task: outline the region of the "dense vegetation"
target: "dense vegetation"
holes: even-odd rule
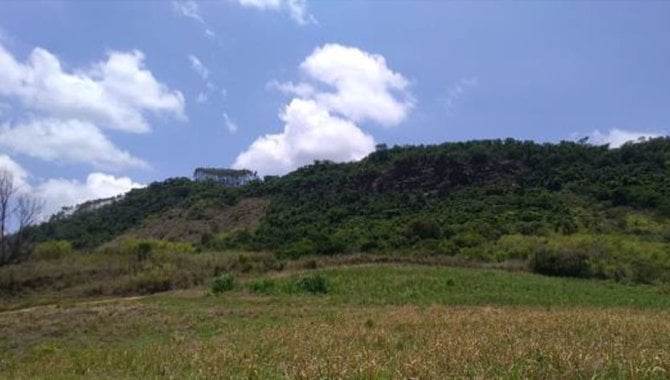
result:
[[[628,144],[616,149],[573,142],[542,144],[512,140],[477,141],[429,146],[380,147],[361,162],[345,163],[318,162],[281,177],[272,177],[235,189],[177,179],[153,184],[146,189],[134,190],[121,200],[99,209],[57,218],[30,231],[33,241],[68,240],[77,248],[92,248],[119,235],[129,228],[172,207],[206,208],[213,203],[231,204],[244,197],[270,198],[270,207],[257,229],[218,234],[214,231],[203,238],[198,250],[235,249],[276,252],[280,258],[294,258],[310,254],[325,255],[353,252],[379,252],[398,251],[413,254],[451,255],[473,260],[499,262],[509,260],[526,261],[537,273],[651,282],[669,280],[670,265],[670,138],[659,138],[642,143]]]

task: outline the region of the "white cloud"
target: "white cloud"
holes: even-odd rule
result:
[[[206,103],[209,99],[208,95],[207,94],[203,92],[199,92],[197,96],[196,101],[199,103]]]
[[[314,50],[312,54],[303,61],[300,67],[303,72],[315,80],[326,84],[334,88],[335,92],[318,92],[313,96],[318,102],[331,111],[358,122],[369,120],[387,126],[396,125],[404,120],[413,106],[413,101],[407,90],[408,82],[401,74],[394,72],[387,67],[385,58],[377,54],[371,54],[354,47],[349,47],[336,44],[327,44]]]
[[[73,206],[86,201],[103,198],[107,198],[126,193],[132,189],[144,187],[142,184],[136,183],[127,177],[119,177],[97,172],[89,174],[85,183],[76,180],[60,179],[50,179],[36,187],[34,191],[34,195],[44,200],[45,204],[44,215],[50,215],[58,211],[65,206]]]
[[[298,96],[302,98],[309,98],[315,93],[315,89],[312,85],[305,83],[301,83],[295,84],[292,82],[281,82],[274,80],[269,82],[268,82],[266,87],[269,89],[275,89],[285,94]]]
[[[317,159],[324,159],[338,162],[359,160],[374,150],[374,139],[360,129],[352,122],[332,115],[312,100],[293,99],[280,116],[285,124],[283,132],[279,134],[271,134],[260,137],[244,152],[238,156],[233,165],[236,168],[247,168],[255,170],[264,175],[271,174],[283,174],[298,167],[311,163]]]
[[[238,128],[237,124],[232,121],[227,113],[224,112],[223,116],[224,118],[224,122],[227,129],[231,134],[233,134],[237,132]]]
[[[92,165],[97,168],[114,169],[129,167],[149,167],[145,162],[118,148],[100,130],[104,128],[136,133],[150,132],[151,127],[147,118],[149,114],[166,115],[185,120],[183,95],[159,82],[145,66],[143,53],[136,50],[128,52],[110,52],[105,60],[96,62],[85,68],[64,69],[56,56],[42,48],[34,48],[25,62],[20,62],[0,44],[0,96],[16,100],[16,108],[29,117],[29,121],[0,125],[0,146],[6,150],[46,160],[67,163],[83,163]]]
[[[44,208],[41,215],[45,218],[57,212],[64,206],[73,206],[86,201],[111,197],[126,193],[132,189],[144,187],[145,185],[137,183],[126,177],[118,177],[98,172],[90,173],[84,183],[76,180],[62,179],[50,179],[34,187],[28,183],[29,173],[5,154],[0,154],[0,169],[5,169],[14,175],[14,181],[20,192],[32,195],[44,201]]]
[[[21,190],[25,191],[29,191],[30,187],[27,182],[28,175],[27,171],[6,154],[0,154],[0,170],[6,170],[13,175],[14,185]]]
[[[206,103],[209,99],[209,95],[217,90],[217,86],[209,80],[210,75],[210,71],[201,61],[197,56],[191,54],[188,57],[191,67],[196,73],[205,83],[206,91],[202,91],[198,93],[196,100],[199,103]]]
[[[11,106],[5,103],[0,102],[0,117],[1,117],[10,111],[11,111]]]
[[[74,120],[63,121],[56,119],[41,119],[11,126],[7,124],[0,127],[0,146],[8,150],[44,160],[71,163],[87,163],[99,168],[114,169],[129,167],[137,167],[144,168],[148,166],[145,162],[118,148],[101,133],[99,129],[92,124],[84,121]]]
[[[178,91],[171,90],[165,85],[157,81],[151,72],[144,67],[144,54],[136,50],[129,52],[110,52],[106,60],[93,64],[91,68],[65,71],[57,57],[46,50],[38,47],[34,49],[25,63],[19,62],[0,44],[0,96],[17,97],[25,107],[31,110],[44,113],[51,117],[66,119],[74,118],[87,120],[101,127],[121,130],[129,132],[146,132],[150,130],[150,126],[146,119],[146,113],[165,113],[185,120],[183,95]]]
[[[173,1],[172,4],[173,10],[180,16],[192,19],[200,23],[204,28],[204,33],[206,37],[213,38],[217,35],[210,29],[208,25],[202,16],[200,11],[199,6],[195,1],[189,0],[183,1]]]
[[[204,80],[208,80],[209,76],[209,69],[203,65],[199,58],[192,54],[188,56],[189,61],[193,70]]]
[[[300,25],[316,24],[317,22],[313,15],[309,14],[307,10],[307,0],[238,0],[243,7],[254,8],[263,11],[282,11],[288,13],[293,20]]]
[[[386,126],[396,125],[405,120],[415,103],[407,90],[408,82],[402,75],[389,69],[383,56],[368,53],[356,48],[333,44],[328,44],[317,49],[301,63],[300,70],[311,83],[303,82],[299,83],[271,81],[266,86],[296,96],[285,108],[279,117],[285,124],[281,133],[262,136],[255,140],[248,149],[239,155],[234,163],[234,167],[255,170],[262,174],[283,174],[315,160],[348,161],[359,160],[374,150],[375,144],[373,137],[363,131],[356,123],[364,121],[374,122]],[[325,85],[329,90],[322,90]]]
[[[260,10],[278,10],[282,7],[283,0],[239,0],[239,3],[243,6],[256,8]]]
[[[659,137],[664,134],[653,132],[631,131],[616,129],[612,129],[607,132],[603,133],[598,130],[593,131],[589,137],[589,141],[593,144],[598,145],[609,145],[610,148],[617,148],[628,142],[632,142],[632,143],[644,141],[647,139]]]
[[[454,106],[457,101],[463,97],[466,91],[479,85],[479,81],[477,77],[469,77],[467,78],[463,78],[459,80],[455,83],[447,88],[447,91],[445,96],[439,100],[444,106],[447,112],[447,113],[451,114]]]
[[[201,15],[198,4],[194,1],[187,0],[185,1],[172,1],[173,10],[178,14],[184,17],[190,18],[204,24],[204,20]]]

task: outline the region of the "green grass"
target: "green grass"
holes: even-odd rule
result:
[[[665,378],[670,370],[670,297],[652,286],[618,284],[613,282],[552,278],[524,273],[477,269],[389,265],[366,265],[253,276],[242,277],[230,292],[209,296],[203,287],[148,296],[144,298],[37,307],[29,310],[0,313],[0,379],[32,378],[66,379],[79,378],[161,378],[302,379],[325,378],[383,379],[402,378]],[[300,287],[306,277],[321,287]]]
[[[520,272],[463,268],[406,266],[362,266],[316,271],[326,278],[330,286],[327,298],[337,304],[346,303],[380,305],[388,304],[397,305],[403,304],[424,305],[435,304],[454,305],[517,305],[521,306],[596,307],[670,308],[670,295],[657,286],[624,284],[611,281],[590,280],[550,277]],[[286,289],[293,289],[288,285],[305,275],[295,275],[291,277],[276,279],[274,287],[265,286],[266,290],[258,293],[275,294],[286,293]]]

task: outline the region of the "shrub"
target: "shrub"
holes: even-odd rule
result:
[[[640,283],[647,283],[649,284],[654,282],[663,276],[664,269],[659,266],[658,264],[647,258],[641,257],[634,257],[631,263],[631,265],[633,272],[633,281]]]
[[[226,274],[217,277],[213,280],[210,286],[210,292],[213,294],[219,294],[233,289],[235,285],[235,279],[234,275],[230,274]]]
[[[142,261],[146,259],[149,255],[153,249],[153,245],[148,241],[141,241],[137,246],[136,252],[137,254],[138,261]]]
[[[439,239],[442,233],[440,225],[434,220],[430,219],[416,219],[410,223],[408,232],[410,236],[415,236],[421,239]]]
[[[304,277],[298,280],[296,284],[300,290],[310,293],[315,294],[324,294],[328,293],[329,289],[328,283],[326,278],[318,274],[310,276]]]
[[[528,259],[532,257],[534,253],[542,249],[546,244],[546,239],[534,236],[529,236],[518,234],[512,235],[503,235],[495,244],[496,258],[501,261],[508,259]]]
[[[155,252],[187,253],[193,253],[196,251],[192,244],[179,242],[170,242],[162,240],[150,239],[136,239],[130,238],[121,242],[119,250],[122,254],[137,257],[138,261],[142,261],[146,259]]]
[[[33,251],[33,255],[36,259],[43,260],[51,260],[58,259],[73,252],[71,242],[62,240],[57,241],[50,241],[42,243],[37,244]]]
[[[290,244],[286,246],[277,252],[277,255],[279,258],[294,259],[311,254],[315,253],[315,248],[313,242],[308,239],[304,238],[296,242]]]
[[[589,267],[589,258],[588,254],[572,249],[564,249],[554,250],[547,248],[542,248],[534,252],[531,261],[531,267],[534,272],[541,274],[552,276],[581,277],[588,277],[592,274]]]
[[[302,266],[305,269],[316,269],[318,268],[318,264],[316,260],[312,259],[310,260],[308,260],[303,263]]]
[[[249,288],[251,292],[261,294],[266,294],[270,293],[275,289],[276,285],[275,281],[271,279],[264,279],[258,280],[250,283]]]
[[[141,294],[150,294],[169,290],[172,288],[172,284],[171,280],[173,271],[163,268],[153,268],[150,270],[141,272],[129,278],[129,280],[122,285],[120,289],[117,289],[117,293],[119,292],[126,294],[138,293]]]
[[[347,244],[342,235],[338,234],[316,233],[312,238],[315,253],[319,254],[328,255],[332,255],[345,252],[347,248]]]

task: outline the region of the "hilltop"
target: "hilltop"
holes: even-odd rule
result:
[[[442,255],[483,262],[521,261],[544,274],[624,279],[650,283],[665,278],[670,259],[670,138],[659,138],[614,149],[575,142],[546,144],[508,139],[464,142],[424,146],[377,146],[378,150],[359,162],[341,163],[319,161],[281,177],[270,177],[235,188],[177,178],[151,184],[109,204],[55,218],[28,231],[33,243],[57,240],[68,240],[76,250],[92,250],[111,242],[133,237],[161,239],[190,243],[196,251],[236,250],[273,252],[280,258],[362,252],[397,252],[408,255]],[[171,231],[152,234],[156,225],[168,225]]]

